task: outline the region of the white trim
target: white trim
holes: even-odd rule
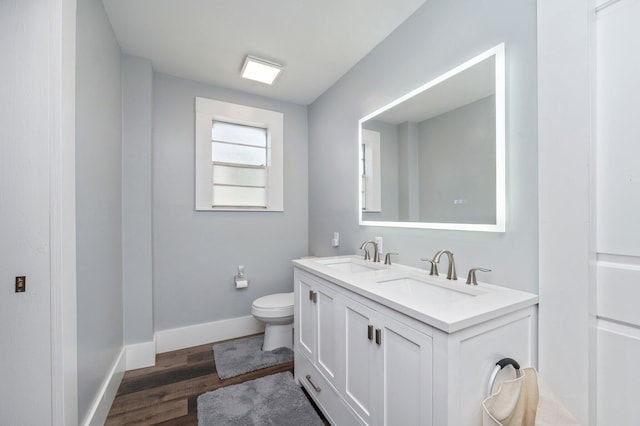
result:
[[[156,349],[157,353],[161,353],[224,340],[241,337],[262,332],[264,331],[264,324],[255,319],[252,315],[247,316],[218,321],[159,331],[155,333],[156,339]]]
[[[637,340],[640,340],[640,328],[627,324],[609,320],[605,318],[597,318],[597,329],[601,331],[612,333]]]
[[[274,211],[280,212],[284,210],[284,113],[221,101],[195,97],[195,109],[196,113],[195,126],[195,211],[251,211],[255,212]],[[268,129],[267,142],[267,208],[243,207],[213,207],[211,145],[211,127],[214,120],[225,121],[231,123],[260,127]]]
[[[594,60],[595,0],[581,0],[557,1],[537,1],[538,141],[538,226],[539,332],[539,370],[547,385],[582,425],[594,425],[596,421],[596,378],[597,335],[595,326],[596,292],[594,269],[595,263],[595,231],[593,171],[594,163]]]
[[[83,426],[104,425],[112,404],[115,398],[116,394],[125,372],[126,356],[126,351],[124,347],[120,353],[102,384],[91,405],[85,418],[81,423]]]
[[[75,127],[76,41],[76,0],[61,0],[52,3],[50,55],[51,121],[49,186],[50,258],[51,354],[51,375],[52,397],[51,421],[52,425],[78,424],[77,355],[76,245],[75,204]]]
[[[155,365],[156,343],[155,335],[154,340],[125,346],[126,352],[126,369],[127,371],[135,369],[153,366]]]

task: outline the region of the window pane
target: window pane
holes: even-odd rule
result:
[[[239,187],[232,187],[213,185],[213,207],[236,206],[259,207],[266,207],[266,190],[263,188]]]
[[[214,120],[212,130],[212,141],[219,141],[257,146],[266,147],[266,137],[267,133],[265,128],[261,128],[216,121]]]
[[[263,168],[249,168],[217,165],[213,165],[213,180],[214,184],[240,185],[249,186],[258,186],[262,187],[266,186],[266,170]]]
[[[266,149],[258,147],[238,145],[224,143],[212,142],[212,161],[219,162],[237,164],[242,164],[262,166],[266,165]]]

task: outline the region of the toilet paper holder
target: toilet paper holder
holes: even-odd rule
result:
[[[237,269],[237,273],[234,277],[234,282],[237,289],[243,288],[247,288],[249,283],[249,280],[244,278],[244,267],[243,265],[239,265]]]

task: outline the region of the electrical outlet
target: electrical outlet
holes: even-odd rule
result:
[[[17,276],[15,279],[15,292],[18,293],[26,292],[26,276]]]

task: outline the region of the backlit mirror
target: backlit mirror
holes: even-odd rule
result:
[[[359,123],[360,134],[359,143],[359,200],[361,225],[504,232],[505,228],[505,106],[504,45],[500,44],[453,69],[361,119]]]

